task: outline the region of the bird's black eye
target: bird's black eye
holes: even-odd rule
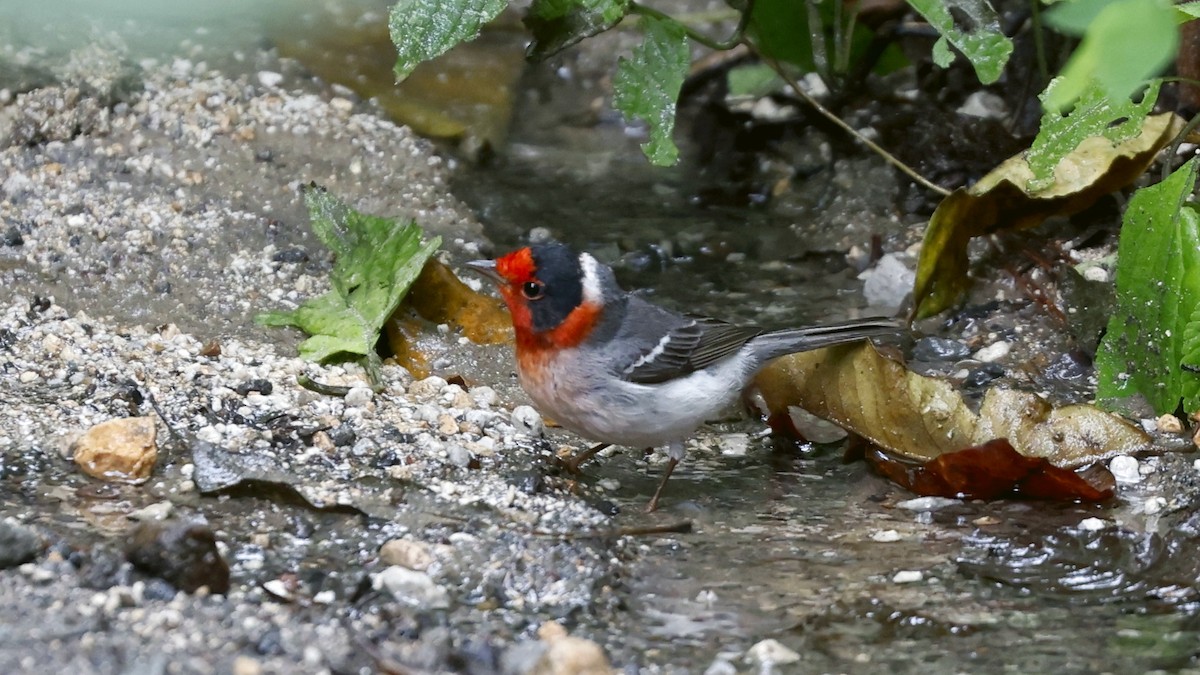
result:
[[[522,286],[522,294],[528,299],[533,300],[540,299],[544,295],[543,283],[538,281],[527,281]]]

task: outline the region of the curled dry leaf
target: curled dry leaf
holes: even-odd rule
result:
[[[770,416],[787,416],[789,406],[799,406],[866,439],[892,456],[910,461],[929,462],[949,453],[1005,438],[1021,457],[1043,459],[1057,468],[1074,469],[1123,454],[1132,454],[1149,448],[1150,439],[1144,432],[1121,418],[1089,405],[1073,405],[1056,408],[1034,394],[998,388],[987,391],[978,414],[973,411],[949,383],[908,371],[902,364],[881,355],[872,344],[866,342],[787,356],[773,362],[755,380]]]
[[[513,339],[511,324],[507,311],[499,300],[476,292],[460,280],[446,265],[435,259],[430,259],[420,273],[404,301],[385,326],[388,342],[396,361],[418,378],[426,377],[430,372],[427,358],[415,347],[419,334],[428,327],[426,321],[435,324],[448,324],[476,344],[495,344],[509,342]]]
[[[1157,154],[1180,130],[1183,122],[1173,112],[1146,117],[1140,135],[1115,144],[1102,135],[1085,139],[1055,167],[1052,184],[1032,191],[1030,184],[1036,185],[1034,173],[1022,153],[1008,159],[970,188],[956,190],[937,207],[927,228],[914,284],[914,316],[920,318],[933,315],[952,305],[969,286],[967,249],[970,239],[1006,230],[1019,230],[1035,226],[1051,216],[1074,214],[1088,207],[1102,196],[1124,187],[1142,175]]]

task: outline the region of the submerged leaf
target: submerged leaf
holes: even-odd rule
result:
[[[528,48],[527,53],[530,59],[542,60],[586,38],[607,30],[622,20],[629,9],[630,0],[533,0],[523,20],[533,35],[533,39]]]
[[[295,326],[313,336],[300,345],[301,356],[319,362],[341,354],[372,356],[385,320],[389,317],[440,243],[440,237],[422,243],[422,231],[414,222],[399,226],[394,220],[362,214],[350,208],[322,189],[311,188],[304,192],[314,232],[338,256],[330,278],[333,289],[321,296],[307,300],[295,311],[263,313],[256,318],[260,323],[273,326]]]
[[[943,67],[948,66],[954,57],[946,43],[951,44],[965,55],[974,68],[978,77],[983,84],[993,83],[999,78],[1013,49],[1012,41],[1000,31],[998,15],[986,0],[909,0],[909,4],[921,14],[941,35],[933,47],[934,61]]]
[[[1121,229],[1116,279],[1117,306],[1097,355],[1098,398],[1108,402],[1140,393],[1158,413],[1174,412],[1182,399],[1185,411],[1200,409],[1200,376],[1193,367],[1200,365],[1200,212],[1184,202],[1191,196],[1196,182],[1197,160],[1193,159],[1159,184],[1139,190],[1130,200]]]
[[[1046,459],[1026,457],[1016,452],[1007,439],[997,439],[977,446],[946,453],[921,464],[901,461],[878,449],[871,449],[865,457],[874,469],[894,482],[918,494],[953,498],[994,499],[1007,497],[1095,502],[1112,497],[1112,476],[1105,470],[1105,476],[1085,475],[1053,466]],[[1094,485],[1089,478],[1100,483]]]
[[[620,58],[614,80],[614,106],[628,118],[636,117],[646,121],[650,129],[650,140],[641,147],[653,165],[672,166],[678,159],[678,150],[672,139],[675,117],[676,103],[690,63],[690,58],[684,29],[675,21],[644,17],[645,38],[643,44],[633,50],[632,58]]]
[[[988,391],[977,415],[949,383],[908,371],[903,365],[879,354],[869,342],[785,356],[769,365],[755,379],[771,415],[787,414],[789,406],[801,407],[840,426],[898,457],[926,462],[948,453],[1005,437],[1022,457],[1040,457],[1061,468],[1075,468],[1123,454],[1131,454],[1149,448],[1149,439],[1141,430],[1119,417],[1088,405],[1074,405],[1055,408],[1035,394],[996,388]]]
[[[386,323],[385,334],[395,360],[419,380],[431,373],[426,356],[415,347],[419,336],[430,324],[448,325],[476,344],[494,344],[513,341],[511,319],[502,302],[473,290],[465,284],[445,265],[435,258],[428,261],[400,307]]]
[[[1115,143],[1103,135],[1088,136],[1053,167],[1053,182],[1035,191],[1029,185],[1037,185],[1035,174],[1024,154],[1008,159],[970,188],[957,190],[941,202],[934,213],[926,230],[914,283],[914,316],[921,318],[935,314],[955,303],[969,285],[967,248],[971,238],[1008,230],[1031,228],[1051,216],[1074,214],[1088,207],[1100,197],[1123,187],[1142,175],[1157,154],[1177,133],[1182,123],[1173,112],[1145,118],[1134,138]]]
[[[442,54],[461,42],[472,40],[478,36],[483,25],[495,18],[507,7],[507,0],[398,0],[391,10],[389,17],[389,30],[398,54],[395,70],[398,79],[404,79],[422,62]]]

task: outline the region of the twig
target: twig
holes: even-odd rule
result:
[[[662,534],[683,534],[693,532],[693,523],[689,520],[661,526],[653,526],[618,528],[610,530],[593,530],[580,532],[560,533],[541,531],[532,532],[535,536],[548,537],[560,537],[566,540],[613,538],[627,536],[650,536]]]
[[[745,43],[782,78],[797,95],[830,121],[849,134],[922,186],[944,197],[949,195],[950,191],[931,182],[883,148],[860,133],[808,94],[777,60],[763,53],[752,44]]]
[[[629,4],[629,13],[673,22],[682,27],[689,38],[712,49],[722,51],[730,49],[741,43],[752,13],[754,0],[747,0],[745,7],[742,11],[740,20],[733,34],[727,39],[723,41],[718,41],[694,29],[675,18],[660,11],[634,1]]]

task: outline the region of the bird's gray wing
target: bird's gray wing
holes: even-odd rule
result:
[[[735,353],[750,339],[762,333],[762,329],[751,326],[738,326],[713,319],[680,315],[664,310],[650,314],[651,320],[644,320],[637,325],[623,327],[625,343],[639,346],[628,355],[627,363],[618,374],[627,381],[643,384],[661,383],[704,368]],[[639,317],[647,318],[647,312],[638,312]]]

